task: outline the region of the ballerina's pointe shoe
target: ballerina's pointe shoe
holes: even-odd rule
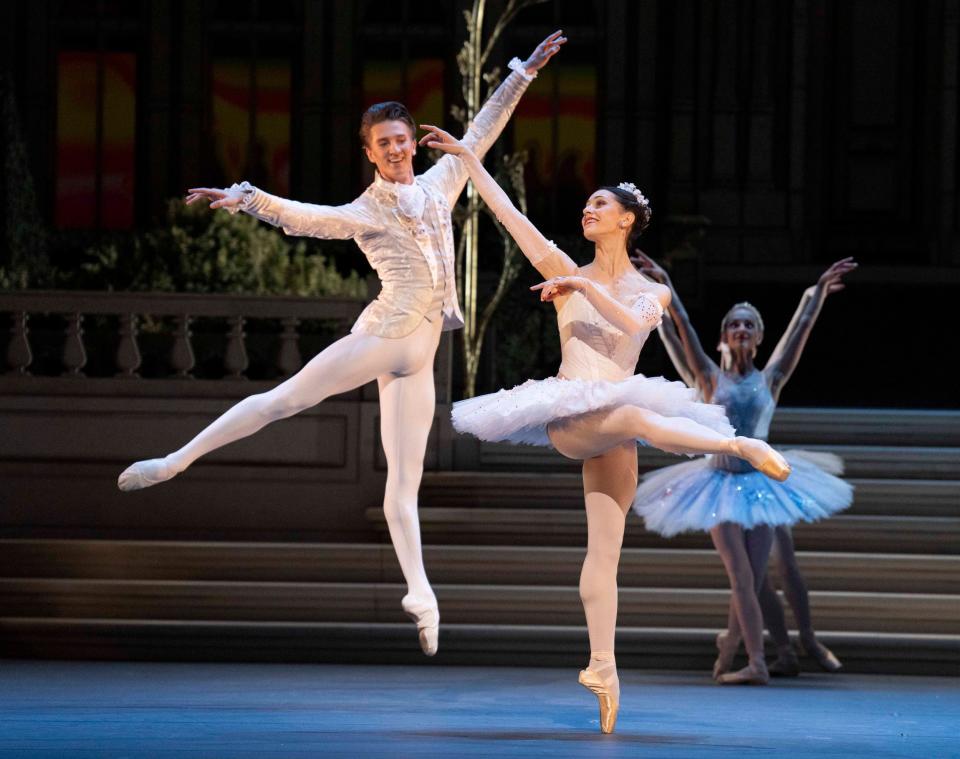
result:
[[[778,650],[778,656],[768,667],[769,674],[773,677],[797,677],[800,673],[800,665],[799,660],[792,646],[786,646]]]
[[[759,471],[770,478],[781,482],[786,480],[791,472],[791,466],[781,454],[764,441],[745,437],[735,437],[734,442],[735,453],[746,460]]]
[[[121,491],[132,491],[146,488],[168,480],[175,476],[177,472],[167,464],[166,459],[161,458],[142,461],[134,463],[121,473],[118,479],[118,486]]]
[[[713,679],[716,680],[731,669],[739,646],[732,644],[726,632],[722,631],[716,636],[716,647],[718,651],[718,656],[714,664],[713,671]]]
[[[439,611],[435,600],[431,602],[424,602],[408,594],[402,599],[401,604],[404,611],[417,626],[419,640],[423,653],[428,656],[434,656],[438,650],[439,624]]]
[[[824,671],[832,673],[838,672],[843,668],[842,664],[832,651],[822,644],[816,641],[812,644],[808,645],[804,644],[804,650],[807,655],[813,658]]]
[[[580,671],[578,679],[579,683],[589,690],[597,697],[598,701],[601,732],[605,734],[613,733],[615,727],[619,708],[619,680],[617,674],[615,659],[612,652],[592,652],[589,668]]]
[[[768,684],[770,675],[764,662],[761,660],[756,662],[751,661],[748,666],[736,672],[727,673],[720,676],[716,681],[722,685],[764,685]]]

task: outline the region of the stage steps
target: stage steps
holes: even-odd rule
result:
[[[413,627],[399,609],[404,587],[380,506],[366,505],[371,538],[365,543],[194,541],[153,539],[53,539],[40,533],[0,541],[0,648],[9,656],[230,660],[582,665],[587,644],[577,585],[586,536],[579,468],[546,449],[480,445],[474,471],[427,472],[420,497],[425,563],[442,605],[441,654],[430,660],[420,654]],[[960,675],[960,413],[789,408],[777,413],[772,438],[780,446],[839,452],[856,489],[856,502],[847,512],[826,522],[795,529],[799,560],[810,587],[815,621],[823,641],[835,649],[850,671]],[[714,658],[713,639],[725,620],[728,594],[723,569],[706,535],[684,535],[669,541],[646,532],[633,514],[629,515],[621,566],[618,660],[622,666],[690,668],[708,672]],[[683,460],[642,448],[639,462],[644,470]]]
[[[182,658],[392,661],[420,661],[412,629],[398,606],[404,590],[390,545],[292,544],[152,541],[0,540],[0,638],[8,655],[52,655],[118,658]],[[960,674],[960,598],[957,594],[960,556],[809,552],[799,554],[811,588],[811,604],[824,638],[857,671]],[[426,545],[424,555],[442,607],[444,655],[436,661],[471,661],[471,645],[484,661],[507,663],[523,652],[535,652],[543,637],[570,642],[571,650],[536,653],[538,663],[562,663],[583,644],[582,611],[574,582],[584,550],[570,547]],[[728,596],[720,563],[712,550],[625,548],[620,580],[621,652],[635,666],[708,667],[714,632],[724,623]],[[218,652],[211,657],[208,650],[217,640]]]
[[[301,583],[217,581],[75,580],[25,578],[0,580],[0,603],[6,615],[22,617],[56,616],[96,619],[150,619],[279,622],[400,622],[405,619],[399,604],[404,592],[403,584],[326,582]],[[960,606],[950,594],[829,591],[811,591],[810,598],[814,617],[825,630],[960,635]],[[584,615],[576,586],[528,585],[433,584],[445,621],[456,624],[510,624],[577,625]],[[620,587],[618,619],[622,625],[718,629],[727,617],[727,589],[636,587]]]
[[[321,544],[83,540],[0,540],[0,575],[5,583],[17,579],[285,583],[401,583],[402,576],[390,544]],[[960,572],[960,555],[895,554],[809,551],[800,553],[805,576],[813,588],[824,591],[900,592],[955,593]],[[432,581],[443,585],[482,582],[487,584],[564,585],[579,571],[584,552],[582,547],[486,545],[425,545],[422,550]],[[718,555],[711,549],[657,548],[623,548],[618,579],[625,586],[726,589],[727,584]]]

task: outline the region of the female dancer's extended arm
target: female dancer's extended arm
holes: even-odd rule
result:
[[[541,291],[541,300],[550,301],[575,291],[581,292],[600,314],[609,322],[625,333],[632,335],[651,330],[660,324],[665,308],[670,303],[670,291],[664,286],[655,284],[648,290],[640,294],[629,307],[611,295],[604,286],[586,277],[569,275],[551,278],[530,288]]]
[[[668,312],[681,344],[687,372],[693,382],[677,367],[687,384],[697,387],[705,399],[712,398],[719,367],[706,353],[693,327],[683,304],[676,292],[666,271],[642,251],[637,250],[634,262],[639,263],[643,274],[669,288],[671,296]]]
[[[842,277],[858,267],[852,258],[848,257],[835,262],[823,273],[816,284],[805,291],[789,325],[774,350],[763,371],[775,400],[794,371],[800,358],[827,296],[844,288]]]
[[[429,133],[421,139],[420,144],[458,156],[466,168],[480,195],[514,239],[521,251],[535,268],[546,278],[575,274],[578,270],[575,262],[542,235],[539,231],[513,204],[497,182],[486,170],[481,162],[469,148],[438,127],[430,125],[422,125]]]

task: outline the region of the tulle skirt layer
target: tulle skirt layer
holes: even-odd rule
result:
[[[714,468],[709,458],[702,458],[657,470],[646,475],[638,487],[633,508],[644,520],[647,528],[668,537],[687,531],[706,531],[723,522],[737,523],[747,529],[760,525],[790,525],[800,521],[814,522],[849,507],[853,497],[853,486],[835,475],[842,474],[843,464],[839,457],[829,454],[797,450],[783,451],[792,468],[792,473],[785,482],[777,482],[756,471],[734,473]]]
[[[453,426],[459,432],[471,434],[485,441],[551,446],[546,429],[549,423],[619,406],[633,405],[670,417],[686,417],[728,436],[735,435],[723,407],[698,401],[696,392],[680,382],[672,382],[660,377],[649,378],[642,375],[635,375],[620,382],[611,381],[550,378],[542,380],[530,380],[513,388],[454,403],[452,413]]]

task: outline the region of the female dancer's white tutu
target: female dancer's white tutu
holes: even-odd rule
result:
[[[852,502],[853,486],[836,476],[843,472],[843,461],[835,455],[798,450],[783,451],[793,470],[787,482],[777,482],[756,471],[734,472],[716,468],[709,457],[656,470],[645,475],[637,490],[633,508],[645,521],[647,529],[669,537],[685,531],[706,531],[723,522],[734,522],[747,529],[763,524],[776,526],[793,524],[798,521],[812,522],[829,516],[848,507]]]
[[[686,417],[728,436],[734,436],[734,431],[722,406],[697,401],[697,393],[680,382],[672,382],[660,377],[649,378],[642,375],[634,375],[620,381],[549,378],[542,380],[529,380],[513,388],[453,403],[452,424],[458,432],[471,434],[485,441],[535,445],[552,447],[545,428],[549,423],[609,408],[627,405],[639,406],[667,417]]]

